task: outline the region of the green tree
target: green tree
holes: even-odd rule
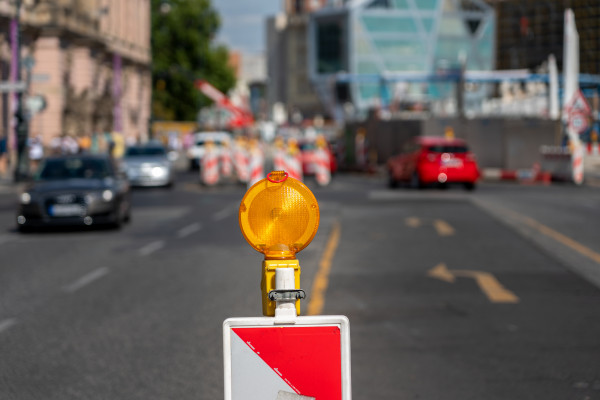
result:
[[[199,109],[210,104],[210,100],[200,93],[194,86],[195,79],[204,79],[220,90],[225,93],[235,85],[235,73],[229,65],[229,51],[223,46],[214,46],[212,41],[220,26],[220,17],[212,6],[210,0],[152,0],[152,33],[151,44],[153,57],[152,66],[153,85],[152,108],[154,120],[195,120]]]

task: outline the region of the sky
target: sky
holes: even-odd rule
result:
[[[226,44],[231,50],[238,50],[245,54],[257,54],[265,51],[265,21],[266,17],[275,15],[282,10],[282,5],[281,0],[212,0],[213,7],[217,10],[221,17],[222,25],[216,39],[218,42]]]

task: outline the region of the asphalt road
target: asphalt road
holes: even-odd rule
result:
[[[535,186],[508,184],[482,184],[477,191],[386,189],[384,177],[339,174],[328,188],[320,188],[308,181],[320,204],[321,224],[313,243],[298,255],[302,268],[302,285],[309,298],[302,303],[303,311],[347,315],[351,325],[353,398],[358,399],[600,399],[600,188],[565,185]],[[135,190],[132,223],[119,230],[79,230],[44,232],[20,235],[14,231],[14,193],[4,187],[0,195],[0,399],[223,399],[222,321],[229,317],[260,316],[260,273],[262,257],[245,242],[238,228],[237,209],[246,188],[233,184],[208,189],[198,184],[196,176],[183,173],[174,189]],[[323,280],[323,258],[328,253],[331,269],[326,272],[322,303],[312,288],[316,281]]]

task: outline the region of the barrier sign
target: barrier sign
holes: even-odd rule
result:
[[[294,324],[277,325],[274,318],[265,317],[247,318],[229,318],[224,323],[225,400],[351,400],[350,363],[350,339],[348,318],[341,316],[308,316],[297,317]]]

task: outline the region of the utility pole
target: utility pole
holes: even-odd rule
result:
[[[27,176],[28,170],[28,162],[25,149],[26,151],[28,132],[28,126],[27,119],[23,105],[23,91],[18,91],[15,96],[16,102],[16,108],[14,116],[16,123],[15,129],[16,133],[16,140],[17,160],[14,172],[14,181],[18,182],[22,180]],[[11,48],[13,74],[12,75],[14,82],[21,82],[21,66],[22,62],[21,57],[20,19],[22,0],[15,0],[15,4],[16,10],[14,19],[11,22]]]

